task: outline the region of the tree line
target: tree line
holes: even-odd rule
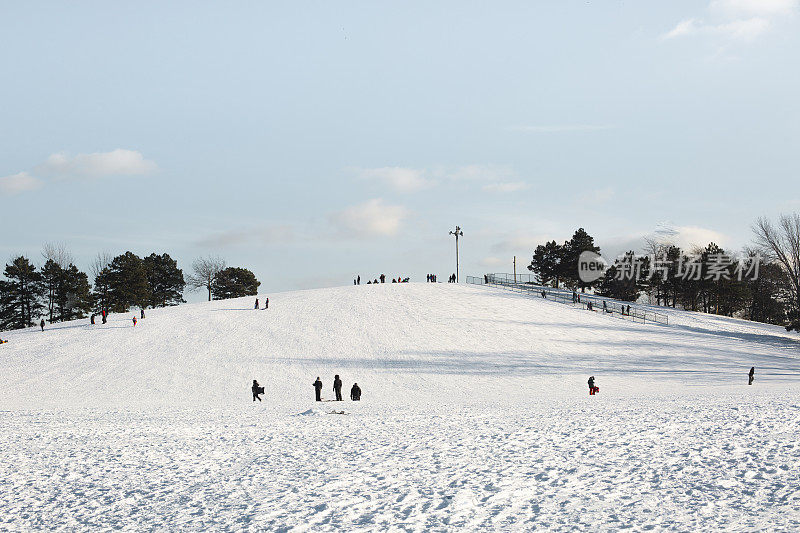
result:
[[[684,250],[674,244],[648,239],[642,255],[630,250],[608,267],[600,278],[590,282],[580,280],[578,259],[583,251],[601,252],[593,238],[582,228],[578,229],[570,240],[562,244],[552,241],[537,246],[528,269],[535,273],[543,284],[583,291],[590,290],[600,295],[631,302],[646,296],[652,304],[738,317],[761,322],[784,325],[789,330],[800,330],[800,214],[780,216],[777,226],[764,217],[753,225],[754,236],[752,245],[739,254],[725,250],[713,242],[702,248]]]
[[[50,323],[85,318],[89,313],[110,312],[126,312],[133,307],[144,309],[177,305],[185,302],[183,295],[186,288],[190,290],[207,289],[209,301],[255,295],[260,284],[253,272],[245,268],[227,267],[224,260],[214,257],[197,259],[192,263],[192,273],[185,277],[177,262],[166,253],[160,254],[153,253],[142,258],[129,251],[114,257],[109,254],[99,254],[91,264],[92,284],[87,273],[82,271],[75,265],[71,255],[63,245],[46,244],[42,252],[42,264],[37,267],[28,257],[18,256],[7,263],[0,279],[0,330],[17,329],[31,326],[42,317]]]

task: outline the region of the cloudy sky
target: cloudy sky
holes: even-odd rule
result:
[[[754,218],[800,210],[800,6],[798,0],[713,0],[709,2],[203,2],[2,2],[0,17],[0,259],[23,253],[38,260],[44,242],[64,242],[84,269],[98,252],[170,252],[186,269],[194,257],[215,254],[255,271],[267,291],[346,284],[355,276],[448,274],[454,270],[454,242],[447,232],[461,225],[462,274],[509,271],[514,254],[524,266],[538,242],[568,239],[575,228],[585,227],[607,254],[638,244],[645,235],[670,233],[682,245],[712,241],[734,250],[749,242]]]

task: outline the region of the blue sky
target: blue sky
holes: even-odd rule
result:
[[[0,259],[23,253],[39,260],[43,242],[64,242],[84,269],[98,252],[169,252],[186,270],[194,257],[217,254],[233,265],[252,268],[267,292],[351,283],[354,276],[448,274],[454,270],[452,227],[462,226],[462,273],[509,271],[515,253],[521,266],[529,262],[534,246],[547,239],[566,240],[577,227],[585,227],[606,253],[616,253],[667,227],[681,244],[706,244],[709,239],[735,250],[749,242],[754,218],[798,210],[800,165],[800,2],[793,0],[715,0],[708,2],[261,2],[1,3],[0,14]]]

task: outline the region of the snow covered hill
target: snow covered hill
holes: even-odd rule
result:
[[[265,385],[271,402],[290,405],[312,397],[311,383],[320,375],[330,396],[329,385],[335,373],[341,374],[346,384],[357,380],[371,401],[409,401],[409,397],[432,401],[452,397],[479,398],[481,402],[513,395],[582,393],[587,375],[594,374],[609,392],[639,380],[713,384],[741,383],[751,365],[757,368],[757,380],[800,379],[800,338],[778,327],[688,312],[670,311],[670,326],[635,324],[536,298],[524,297],[494,289],[450,284],[410,284],[362,285],[358,286],[272,294],[268,310],[253,310],[254,297],[152,310],[134,329],[131,314],[111,316],[108,324],[89,325],[86,320],[5,333],[10,342],[0,346],[0,408],[82,407],[160,405],[228,404],[249,399],[249,385],[253,378]],[[551,385],[544,388],[533,385],[545,377]]]
[[[638,324],[544,300],[486,287],[414,283],[361,286],[271,294],[269,310],[253,310],[254,297],[152,310],[134,329],[131,315],[112,315],[107,325],[90,326],[86,320],[2,334],[10,340],[0,348],[0,531],[99,529],[294,531],[605,530],[630,529],[720,530],[800,529],[800,338],[780,328],[727,318],[669,310],[670,326]],[[320,375],[327,399],[336,373],[343,377],[345,397],[354,380],[363,390],[362,402],[314,402],[312,382]],[[254,378],[267,388],[263,403],[252,402],[249,387]],[[601,394],[588,396],[586,378],[596,376]],[[756,384],[746,385],[749,367],[756,366]]]

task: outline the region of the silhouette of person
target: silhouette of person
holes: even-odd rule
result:
[[[335,375],[334,381],[333,383],[333,387],[335,394],[336,401],[342,401],[342,393],[341,395],[342,382],[339,377],[339,375]]]
[[[315,390],[315,393],[316,401],[321,401],[321,393],[323,385],[319,377],[317,377],[316,380],[313,385]]]

